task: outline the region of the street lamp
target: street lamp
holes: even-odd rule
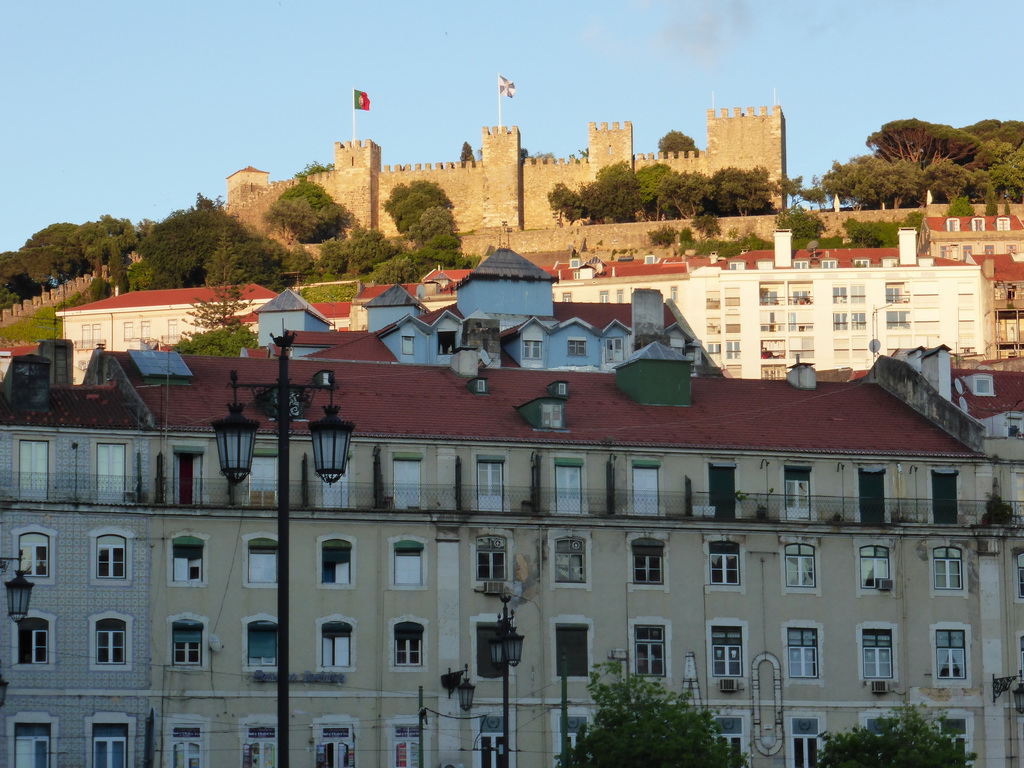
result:
[[[460,708],[464,711],[469,711],[472,707],[476,686],[469,681],[468,664],[463,670],[457,670],[453,672],[450,668],[447,674],[441,675],[441,681],[442,685],[448,692],[449,699],[454,691],[458,692]]]
[[[34,585],[25,578],[26,571],[16,568],[15,577],[5,583],[5,590],[7,595],[8,609],[8,615],[16,624],[26,618],[29,608],[31,593]],[[0,675],[0,708],[5,704],[8,687],[9,683]],[[18,558],[0,558],[0,572],[5,572],[9,562],[16,562],[20,563],[21,559],[20,552]]]
[[[289,768],[289,608],[290,570],[289,547],[290,434],[292,395],[306,389],[328,389],[331,393],[331,404],[324,407],[325,418],[309,424],[313,439],[315,472],[327,483],[334,483],[344,474],[354,425],[337,417],[338,407],[333,404],[334,379],[332,373],[326,384],[292,385],[288,377],[288,364],[295,333],[286,331],[272,340],[280,349],[278,379],[276,384],[238,384],[236,371],[230,373],[234,402],[228,405],[229,416],[211,423],[216,435],[221,471],[232,486],[242,481],[251,471],[254,445],[259,422],[243,416],[244,404],[237,403],[237,388],[244,386],[272,391],[276,394],[278,447],[277,505],[278,521],[278,577],[277,600],[278,626],[277,671],[277,716],[278,768]]]
[[[491,663],[502,671],[502,683],[503,741],[499,757],[499,768],[509,768],[510,738],[509,712],[510,708],[509,683],[510,669],[520,664],[524,637],[516,631],[514,623],[514,611],[510,612],[507,605],[512,595],[502,594],[500,598],[502,602],[502,613],[498,616],[494,639],[490,640]]]

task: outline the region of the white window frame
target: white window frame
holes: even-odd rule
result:
[[[421,504],[422,464],[422,458],[404,457],[392,457],[393,503],[395,509],[412,509],[419,508]]]
[[[316,544],[316,564],[317,568],[316,579],[318,586],[328,588],[350,588],[354,586],[355,574],[355,543],[350,537],[337,534],[326,534],[318,537]],[[326,563],[324,559],[326,550],[348,551],[348,563],[338,562],[334,563],[334,581],[326,581],[324,578]],[[334,547],[325,547],[328,543],[339,542],[348,546]]]
[[[417,536],[397,536],[388,539],[391,567],[391,587],[398,589],[425,589],[427,581],[427,551],[426,540]],[[420,545],[418,550],[409,545],[414,544]]]
[[[19,442],[19,493],[22,498],[29,499],[44,499],[48,497],[49,479],[49,441],[22,439]]]
[[[128,671],[132,669],[132,631],[133,621],[130,615],[113,612],[106,612],[90,616],[89,621],[90,636],[89,641],[90,645],[89,668],[94,671]],[[121,632],[121,653],[124,661],[100,661],[101,635]],[[116,621],[121,622],[123,628],[100,630],[99,623],[104,621]],[[110,636],[106,639],[116,641],[116,637]]]
[[[33,629],[23,621],[14,627],[13,658],[13,664],[19,668],[36,670],[51,668],[55,668],[56,658],[56,616],[36,610],[30,610],[25,619],[45,623],[45,627],[41,629]],[[33,632],[30,642],[32,660],[28,662],[21,662],[21,632]],[[45,660],[36,661],[37,651],[41,648],[45,655]],[[43,641],[41,645],[39,639]]]
[[[543,340],[537,339],[522,339],[523,348],[522,357],[524,361],[535,362],[543,361]]]
[[[953,681],[963,681],[963,686],[969,686],[970,674],[970,628],[962,625],[936,625],[931,628],[931,633],[935,663],[934,676],[938,683]],[[957,639],[962,640],[962,646],[955,645]],[[940,646],[940,641],[946,644]],[[947,670],[945,675],[942,670]],[[960,674],[955,674],[959,670]]]
[[[669,663],[668,650],[670,646],[669,625],[662,619],[645,619],[630,620],[632,645],[633,669],[635,675],[656,678],[669,678]],[[648,652],[648,656],[642,659],[641,648]],[[642,669],[642,662],[646,663],[646,667]]]
[[[723,620],[716,620],[708,623],[708,634],[709,650],[708,659],[712,678],[736,678],[743,677],[744,671],[744,663],[746,656],[745,647],[747,636],[746,626],[739,622]],[[718,638],[719,642],[716,642],[715,634],[729,632],[731,637],[725,639],[733,639],[733,630],[739,630],[739,643],[727,642],[721,642],[722,638]]]
[[[277,589],[280,559],[280,544],[276,534],[265,532],[256,532],[243,536],[245,550],[245,577],[244,586],[250,588]],[[270,547],[263,542],[274,542],[272,576],[270,572],[271,557],[269,553]]]
[[[108,768],[120,764],[126,768],[134,764],[133,753],[134,734],[131,721],[127,719],[121,719],[112,721],[97,717],[87,719],[90,746],[88,764],[92,768]],[[117,728],[119,732],[123,731],[124,737],[109,735],[101,737],[97,735],[97,730],[103,728]],[[99,758],[99,752],[102,744],[107,751],[107,757],[101,762]],[[121,752],[119,760],[115,752]]]
[[[243,660],[243,668],[250,670],[266,669],[273,670],[277,668],[278,658],[280,654],[280,644],[279,640],[280,626],[277,617],[262,613],[242,618]],[[253,662],[254,657],[250,653],[250,633],[252,625],[259,623],[270,623],[275,626],[274,639],[274,656],[272,661],[266,661],[270,657],[261,656],[257,661]],[[271,634],[268,632],[261,632],[260,634]]]
[[[56,728],[57,722],[43,714],[24,714],[18,713],[10,723],[8,734],[13,748],[8,765],[18,768],[51,768],[54,764],[54,745],[57,737]],[[35,734],[18,737],[18,726],[29,728],[46,728],[45,736]]]
[[[566,354],[568,358],[579,358],[587,356],[587,339],[583,337],[571,337],[567,339]]]
[[[33,526],[24,528],[18,528],[12,531],[12,537],[17,546],[14,554],[21,556],[19,567],[33,583],[53,583],[55,567],[56,530]],[[42,542],[25,541],[25,537],[42,537]],[[39,550],[41,546],[44,550],[45,554],[41,556]]]
[[[944,546],[932,548],[933,588],[935,592],[962,592],[964,588],[964,572],[963,551],[960,547]],[[956,557],[952,556],[951,552],[957,552]]]
[[[96,482],[97,500],[118,503],[125,503],[128,494],[127,447],[124,443],[97,443],[95,447],[96,453]]]
[[[803,681],[820,679],[820,657],[821,629],[816,626],[785,625],[784,629],[787,654],[787,672],[790,679]],[[806,641],[808,637],[813,637],[813,643],[809,644]],[[797,641],[794,645],[794,637]]]
[[[589,576],[588,569],[589,541],[579,536],[566,535],[555,537],[552,542],[552,550],[554,554],[552,559],[554,576],[553,581],[556,585],[564,586],[577,585],[587,585]]]
[[[389,623],[390,669],[394,672],[424,670],[428,665],[428,640],[429,624],[426,619],[416,616],[408,615],[392,619]],[[418,624],[421,629],[417,646],[407,645],[400,645],[397,635],[397,629],[400,624]]]
[[[878,590],[877,582],[881,579],[892,579],[891,548],[881,544],[859,544],[857,548],[858,564],[858,584],[860,589]],[[885,575],[880,575],[877,571],[884,562]],[[885,550],[885,555],[881,556],[876,553],[878,549]],[[867,576],[867,567],[870,563],[871,578]],[[864,554],[867,549],[875,550],[870,554]]]
[[[204,617],[189,613],[168,617],[167,623],[169,643],[170,665],[175,668],[192,669],[205,669],[207,665],[208,620]],[[186,623],[199,625],[200,636],[198,641],[191,640],[179,642],[176,638],[174,625]],[[197,659],[192,662],[193,653]],[[196,631],[191,626],[188,631]],[[182,653],[179,661],[179,649]]]
[[[857,637],[862,680],[896,680],[896,628],[891,626],[859,625],[857,629]],[[888,633],[889,645],[869,645],[864,641],[867,633]]]
[[[786,586],[790,588],[811,589],[817,587],[816,576],[816,548],[812,545],[805,543],[793,543],[785,545],[784,556],[786,579]]]
[[[478,511],[502,511],[504,507],[504,461],[492,459],[478,458],[476,465],[476,483],[477,507]]]
[[[352,619],[338,615],[317,619],[317,636],[319,640],[319,647],[317,656],[319,664],[318,671],[353,668],[355,631],[355,623]],[[336,624],[343,624],[349,627],[348,633],[337,634],[329,638],[324,634],[328,626]],[[338,654],[340,648],[343,658],[339,661]],[[330,653],[327,645],[330,638]],[[344,639],[343,643],[337,642]]]
[[[171,536],[168,541],[169,585],[177,587],[203,587],[207,585],[207,555],[209,535],[193,532],[180,532]],[[184,543],[176,545],[176,542],[186,538],[200,540],[200,555],[197,563],[195,558],[179,557],[175,554],[177,547],[184,549],[196,546]],[[194,577],[198,568],[198,578]]]
[[[555,513],[562,515],[578,515],[583,514],[585,506],[583,496],[583,466],[569,463],[559,463],[557,459],[554,464],[555,494]]]

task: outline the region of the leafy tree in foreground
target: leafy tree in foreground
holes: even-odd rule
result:
[[[662,211],[659,202],[659,187],[663,178],[672,172],[669,166],[661,163],[644,167],[636,171],[635,175],[640,187],[640,201],[644,217],[649,220],[657,220]]]
[[[664,210],[675,209],[681,218],[692,218],[702,213],[710,203],[713,192],[710,179],[701,173],[669,171],[659,182],[658,190],[659,206]]]
[[[607,223],[632,222],[636,220],[637,214],[642,209],[640,183],[626,161],[607,166],[598,171],[596,181],[584,187],[581,194],[585,207],[589,210],[590,218]]]
[[[783,211],[776,215],[775,224],[777,229],[790,229],[795,242],[805,243],[810,240],[820,237],[825,230],[825,224],[818,215],[809,212],[797,205],[786,211]]]
[[[239,325],[232,327],[224,327],[194,335],[179,342],[174,348],[178,353],[226,357],[239,357],[242,348],[255,349],[258,345],[258,339],[256,334],[246,326]]]
[[[974,208],[971,204],[969,198],[962,196],[952,199],[946,213],[947,216],[973,216],[975,212]]]
[[[206,301],[195,301],[193,310],[187,313],[193,318],[196,327],[204,331],[208,331],[223,328],[231,328],[241,325],[242,319],[241,315],[251,306],[251,302],[242,298],[242,286],[233,285],[215,286],[213,299]]]
[[[724,168],[715,172],[711,179],[716,210],[719,215],[729,215],[738,214],[742,216],[765,213],[772,211],[774,197],[778,192],[778,185],[770,181],[768,169],[761,167],[749,170],[734,168]]]
[[[671,130],[662,137],[658,142],[658,153],[697,151],[697,148],[694,139],[682,132],[677,130]]]
[[[344,207],[336,203],[323,187],[305,180],[285,191],[270,207],[265,216],[267,222],[282,231],[290,240],[304,243],[319,242],[342,235],[350,220],[350,216]]]
[[[747,764],[720,735],[720,730],[711,711],[692,707],[687,697],[668,691],[661,685],[641,676],[623,674],[618,663],[607,663],[591,673],[588,691],[597,708],[593,721],[585,726],[579,734],[576,746],[570,752],[570,764],[574,768],[622,768],[627,765],[648,768],[738,768]]]
[[[301,170],[294,174],[294,178],[305,179],[307,176],[316,174],[329,172],[334,170],[334,164],[332,163],[326,164],[315,161],[309,163]]]
[[[449,209],[440,206],[429,208],[422,213],[418,222],[409,228],[407,235],[417,246],[421,246],[434,237],[441,235],[455,235],[456,227],[454,217]]]
[[[896,709],[892,716],[879,719],[877,733],[862,727],[856,727],[849,732],[824,734],[824,746],[818,757],[818,768],[875,768],[882,766],[889,768],[968,768],[976,757],[975,753],[965,753],[956,742],[956,734],[944,729],[940,719],[928,714],[923,707],[906,705]]]
[[[548,192],[548,200],[552,210],[568,221],[570,224],[586,217],[586,212],[581,195],[560,181]]]
[[[866,143],[876,156],[887,161],[905,160],[916,164],[923,169],[933,162],[945,159],[961,165],[968,165],[974,162],[979,150],[979,142],[967,132],[944,124],[935,124],[915,119],[905,119],[888,122],[867,138]]]
[[[472,147],[469,142],[464,142],[462,146],[460,157],[460,162],[472,162],[474,159],[474,153]]]
[[[412,226],[419,222],[421,216],[428,208],[441,207],[451,210],[454,206],[445,192],[435,183],[423,180],[417,180],[408,185],[400,184],[394,188],[384,206],[386,211],[392,218],[398,231],[403,234],[407,233]]]

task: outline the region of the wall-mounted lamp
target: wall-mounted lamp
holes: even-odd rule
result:
[[[465,711],[469,711],[472,707],[475,691],[475,686],[469,681],[468,666],[467,664],[463,670],[449,671],[441,676],[441,684],[447,690],[449,699],[454,691],[458,692],[460,708]]]

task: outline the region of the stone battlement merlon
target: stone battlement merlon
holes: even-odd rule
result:
[[[634,158],[639,161],[650,161],[680,159],[699,159],[705,156],[705,152],[700,150],[694,151],[682,151],[666,152],[644,153],[637,153]]]
[[[348,141],[340,142],[335,142],[335,150],[343,149],[345,150],[358,149],[370,149],[376,146],[373,140],[365,140]]]
[[[617,132],[632,131],[632,125],[630,121],[627,121],[621,124],[621,128],[619,122],[612,122],[610,129],[608,122],[597,123],[591,121],[588,125],[589,132]]]
[[[746,117],[780,117],[782,113],[781,105],[776,105],[772,108],[765,106],[761,106],[755,109],[754,107],[738,108],[732,108],[732,115],[729,108],[721,108],[716,116],[716,109],[707,109],[707,118],[709,122],[714,120],[739,118]]]
[[[491,136],[514,135],[519,134],[519,128],[516,126],[505,126],[499,127],[496,126],[492,127],[484,127],[485,135]]]
[[[446,161],[436,163],[406,164],[384,165],[381,171],[383,173],[403,173],[408,172],[413,173],[427,171],[453,171],[458,172],[464,170],[474,170],[477,166],[477,161]]]

